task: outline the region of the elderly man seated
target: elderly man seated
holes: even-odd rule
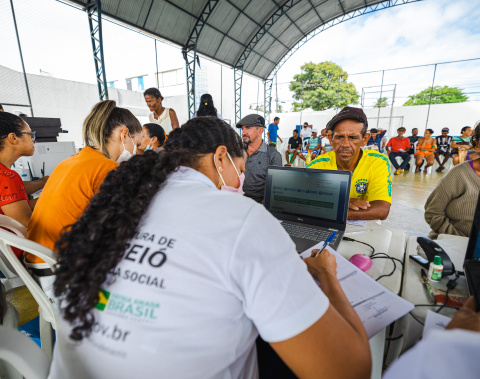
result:
[[[361,150],[361,147],[365,145],[367,141],[366,133],[368,125],[367,117],[361,108],[345,107],[327,123],[327,129],[332,131],[331,145],[334,149],[314,160],[307,168],[351,171],[353,173],[351,186],[348,219],[357,220],[386,219],[390,211],[392,184],[390,170],[390,163],[388,157],[376,151]]]

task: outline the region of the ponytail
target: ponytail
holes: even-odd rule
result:
[[[197,111],[197,116],[213,116],[217,117],[217,109],[214,107],[213,100],[212,96],[209,94],[203,94],[201,97],[199,107]]]
[[[143,216],[150,205],[152,199],[164,186],[169,175],[181,166],[196,168],[201,157],[206,154],[215,152],[219,146],[225,146],[232,158],[243,157],[244,150],[241,138],[232,128],[227,128],[221,120],[211,117],[200,117],[188,121],[182,128],[174,129],[170,134],[161,154],[148,151],[144,154],[134,156],[109,173],[101,186],[98,194],[94,196],[80,219],[67,230],[57,242],[55,248],[59,257],[54,287],[56,296],[63,296],[62,309],[64,318],[74,325],[70,337],[78,342],[90,334],[95,320],[92,310],[99,301],[99,290],[107,280],[108,275],[120,262],[125,251],[127,242],[133,238]]]

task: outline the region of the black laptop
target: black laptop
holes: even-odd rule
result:
[[[264,202],[266,209],[279,220],[294,242],[298,252],[302,252],[313,246],[319,242],[324,241],[336,230],[336,237],[330,245],[336,250],[341,241],[346,227],[352,172],[345,171],[269,166],[267,174]]]
[[[475,297],[477,311],[480,311],[480,240],[479,236],[480,232],[480,194],[477,205],[466,253],[464,264],[464,271],[467,279],[467,283],[469,294]]]

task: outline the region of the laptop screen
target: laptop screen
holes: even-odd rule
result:
[[[347,215],[349,198],[351,173],[343,171],[322,170],[268,167],[265,200],[265,206],[269,211],[278,215],[284,215],[313,220],[320,220],[340,223],[344,223]]]
[[[465,260],[473,260],[480,261],[480,240],[479,236],[480,230],[480,194],[478,200],[475,214],[470,235]]]

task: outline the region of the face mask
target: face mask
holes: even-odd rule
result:
[[[240,184],[238,188],[233,187],[229,186],[226,185],[224,180],[216,165],[215,158],[215,153],[214,156],[214,164],[216,168],[221,180],[223,184],[220,189],[220,190],[227,191],[235,193],[242,195],[244,194],[243,189],[243,185],[245,178],[245,177],[244,173],[239,174],[237,169],[232,160],[228,152],[227,151],[227,155],[235,170],[239,178],[240,182]]]
[[[154,145],[150,146],[151,141],[152,143],[153,137],[147,146],[144,151],[147,151],[152,150],[153,146]]]
[[[134,147],[133,153],[130,153],[125,147],[125,145],[123,141],[122,142],[124,149],[120,156],[119,157],[116,161],[118,163],[125,162],[123,161],[128,161],[132,156],[136,154],[136,149],[137,147],[129,133],[129,136],[132,141],[132,143]]]

